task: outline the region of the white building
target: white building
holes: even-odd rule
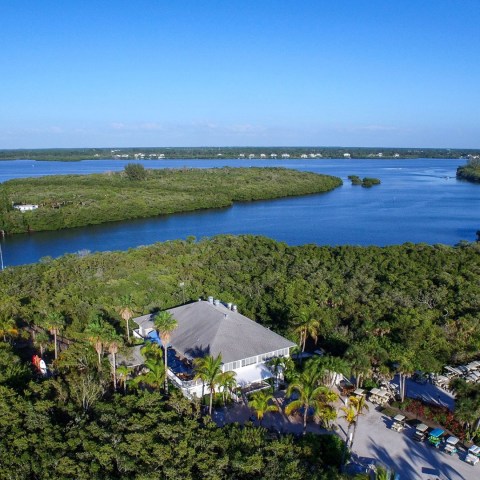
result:
[[[208,301],[198,301],[167,310],[177,321],[177,328],[172,332],[169,349],[169,363],[168,376],[182,391],[189,398],[202,396],[203,385],[201,381],[195,380],[192,365],[194,359],[210,355],[214,357],[221,355],[223,372],[234,371],[237,385],[245,388],[257,384],[261,385],[267,378],[271,378],[272,374],[266,365],[267,361],[274,357],[289,357],[291,349],[295,344],[239,313],[234,305],[222,303],[210,296]],[[159,342],[153,320],[155,315],[149,314],[134,319],[139,328],[133,332],[137,338],[151,339]]]
[[[16,209],[23,213],[28,211],[32,211],[38,209],[38,205],[34,204],[27,204],[23,205],[14,205],[14,209]]]

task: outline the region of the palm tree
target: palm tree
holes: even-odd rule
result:
[[[397,369],[399,374],[399,390],[401,401],[402,402],[404,401],[406,393],[406,379],[413,373],[414,369],[413,365],[411,361],[407,355],[402,355],[397,365],[398,365]]]
[[[343,466],[345,462],[346,454],[348,450],[350,441],[353,444],[353,434],[350,440],[350,432],[352,427],[356,421],[356,411],[352,404],[348,404],[347,406],[340,408],[344,414],[340,417],[345,419],[348,425],[345,443],[342,454],[342,458],[341,465]]]
[[[213,403],[213,398],[215,395],[215,390],[219,382],[220,376],[222,372],[222,359],[220,354],[215,358],[210,355],[200,358],[196,358],[194,361],[194,366],[196,373],[194,378],[202,380],[204,385],[206,384],[210,391],[209,415],[212,415]]]
[[[295,390],[298,394],[299,398],[293,401],[286,406],[285,413],[288,415],[296,411],[303,410],[303,434],[305,435],[306,431],[307,419],[310,407],[317,416],[321,416],[321,413],[332,399],[336,399],[336,395],[326,387],[319,384],[319,373],[315,369],[307,368],[290,384],[287,390],[287,396],[291,396]]]
[[[138,384],[142,383],[151,387],[158,389],[165,385],[166,371],[165,365],[161,359],[150,359],[145,362],[145,366],[148,368],[148,372],[138,376],[135,378],[134,383],[138,385]]]
[[[228,372],[223,372],[219,375],[218,382],[218,386],[222,391],[224,405],[226,405],[227,394],[233,390],[237,384],[235,379],[236,373],[232,371],[226,371]]]
[[[346,353],[345,357],[347,361],[350,365],[352,373],[355,377],[356,383],[356,388],[360,387],[362,383],[362,379],[370,374],[372,368],[370,359],[365,352],[365,348],[361,345],[354,345],[349,347]]]
[[[122,297],[122,302],[123,306],[120,308],[119,313],[121,317],[126,323],[127,340],[128,344],[130,343],[130,339],[129,322],[132,318],[134,314],[131,297],[128,295]]]
[[[163,362],[163,358],[164,354],[158,343],[154,342],[148,342],[142,347],[141,351],[142,355],[143,355],[148,359],[162,359]]]
[[[296,318],[296,323],[293,331],[299,335],[299,344],[302,353],[305,351],[306,341],[309,337],[313,338],[316,342],[318,338],[318,334],[320,326],[320,322],[315,318],[312,315],[306,308],[301,309]]]
[[[89,342],[91,343],[97,353],[98,359],[98,368],[101,372],[102,355],[103,357],[104,348],[108,343],[109,339],[113,336],[113,327],[98,317],[96,317],[86,326],[85,333]]]
[[[56,311],[48,313],[45,319],[45,323],[50,332],[50,333],[54,335],[54,350],[55,352],[54,357],[56,361],[58,357],[58,349],[57,336],[62,328],[63,328],[65,323],[63,315]]]
[[[117,374],[116,359],[116,355],[120,346],[121,346],[122,340],[120,336],[118,336],[116,332],[112,331],[106,341],[106,345],[108,346],[108,350],[112,357],[112,364],[113,380],[114,392],[117,388]]]
[[[349,426],[349,431],[353,424],[353,430],[351,438],[349,447],[352,448],[355,435],[359,419],[359,417],[365,414],[364,411],[368,411],[369,407],[367,403],[364,395],[360,396],[353,396],[349,397],[349,405],[346,407],[342,407],[342,411],[346,414],[344,416]],[[348,442],[348,435],[347,437],[347,444]]]
[[[280,373],[283,369],[284,365],[284,358],[286,357],[274,357],[270,359],[266,362],[267,366],[273,374],[275,379],[275,388],[278,388],[278,378]]]
[[[50,341],[50,337],[49,336],[45,331],[41,330],[35,335],[34,343],[40,350],[40,356],[43,357],[44,351],[48,345]]]
[[[325,402],[319,409],[316,413],[316,416],[322,426],[327,429],[332,429],[332,422],[337,419],[337,412],[335,407],[329,403],[335,402],[339,396],[330,390],[325,393]]]
[[[171,333],[174,331],[178,324],[177,320],[173,316],[172,314],[167,311],[162,311],[157,314],[154,319],[154,324],[159,334],[162,344],[164,351],[164,355],[165,371],[168,372],[168,345],[171,337]],[[165,391],[168,395],[168,374],[165,377]]]
[[[249,406],[253,409],[261,426],[264,415],[268,412],[275,412],[279,411],[278,405],[270,403],[274,400],[273,396],[269,391],[265,390],[261,390],[253,394],[252,398],[249,402]]]
[[[337,374],[342,374],[347,377],[349,377],[351,370],[348,362],[341,358],[326,355],[319,357],[317,356],[308,361],[308,368],[315,368],[319,373],[321,379],[321,383],[331,388],[334,386]]]
[[[117,376],[119,384],[123,385],[125,395],[127,392],[127,384],[128,378],[131,372],[130,368],[124,365],[120,365],[117,369]]]

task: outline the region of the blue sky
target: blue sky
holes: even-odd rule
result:
[[[347,0],[327,1],[287,0],[201,1],[119,0],[111,1],[5,0],[0,3],[0,148],[135,146],[218,146],[315,145],[480,148],[480,34],[480,0]]]

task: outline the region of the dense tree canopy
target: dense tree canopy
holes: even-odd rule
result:
[[[63,331],[69,338],[86,329],[93,316],[99,316],[111,323],[119,333],[124,332],[123,322],[117,309],[122,297],[128,294],[141,314],[182,304],[182,292],[177,280],[182,278],[187,301],[211,295],[238,305],[241,312],[282,334],[298,340],[298,316],[305,311],[318,322],[318,340],[333,356],[359,357],[348,352],[359,349],[371,368],[391,363],[411,362],[414,370],[437,371],[447,362],[462,361],[477,356],[480,344],[480,245],[463,244],[456,247],[405,244],[391,247],[319,247],[311,245],[292,247],[262,237],[244,236],[220,236],[200,241],[174,241],[117,253],[94,254],[81,258],[71,254],[57,260],[46,259],[35,265],[6,269],[0,276],[0,290],[13,307],[4,316],[25,323],[34,323],[39,314],[44,317],[56,310],[66,322]]]
[[[480,244],[462,244],[456,247],[405,244],[391,247],[293,247],[257,236],[221,236],[210,239],[169,242],[127,251],[79,256],[71,255],[55,260],[44,258],[39,264],[5,269],[0,275],[1,315],[6,342],[0,341],[0,478],[151,478],[157,476],[164,478],[339,478],[337,473],[328,473],[330,466],[338,465],[341,451],[334,436],[277,439],[255,426],[217,428],[207,417],[200,416],[198,408],[173,392],[170,398],[163,396],[161,368],[154,383],[144,382],[141,389],[125,388],[129,372],[119,373],[124,393],[113,393],[112,373],[105,356],[115,338],[126,334],[120,306],[127,295],[139,314],[158,311],[180,304],[184,293],[188,301],[211,295],[237,304],[240,312],[293,339],[304,342],[299,324],[303,311],[316,320],[315,335],[308,334],[307,349],[313,348],[314,337],[330,356],[318,362],[319,375],[328,379],[329,364],[364,378],[376,371],[403,369],[404,374],[415,369],[438,371],[443,364],[477,358],[480,345]],[[16,340],[21,362],[9,343],[28,326],[46,326],[54,311],[61,320],[58,360],[54,361],[55,376],[38,380],[26,366],[30,353]],[[74,341],[68,347],[65,337]]]

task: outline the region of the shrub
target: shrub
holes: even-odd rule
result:
[[[147,175],[147,172],[143,165],[139,164],[132,163],[128,163],[124,168],[125,173],[130,180],[138,181],[142,180],[146,180],[145,179]]]

